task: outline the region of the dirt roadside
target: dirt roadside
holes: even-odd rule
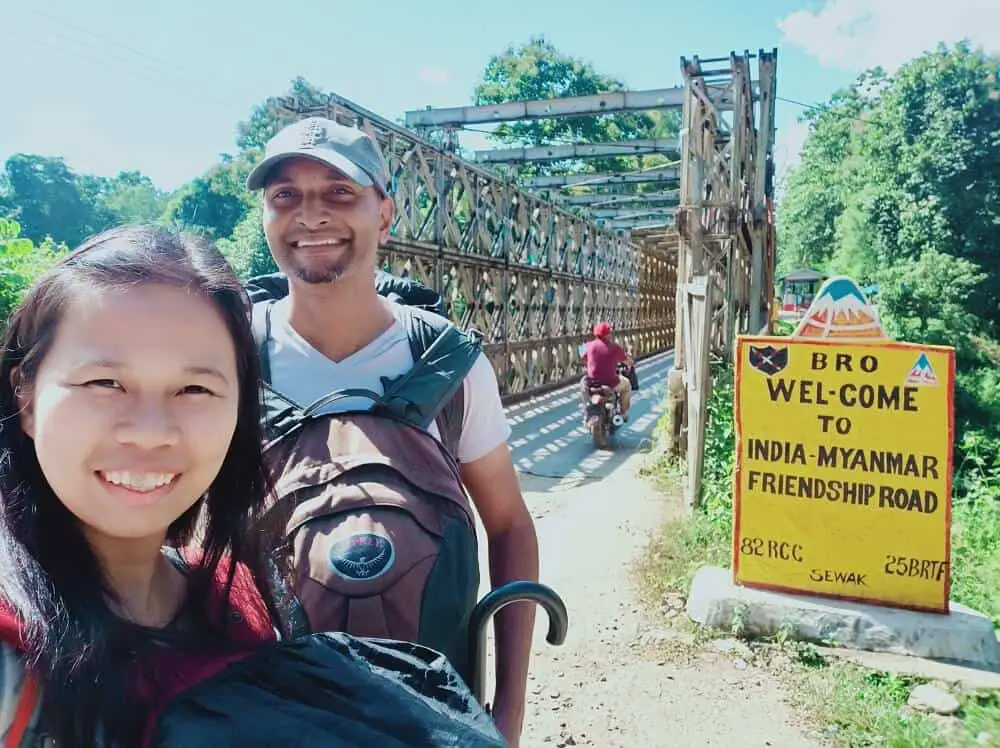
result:
[[[535,518],[540,539],[541,579],[562,594],[569,610],[570,628],[566,644],[557,648],[546,645],[544,614],[540,613],[536,631],[522,748],[580,745],[602,747],[767,746],[798,748],[817,744],[798,723],[775,676],[708,647],[698,647],[655,624],[639,605],[630,567],[645,546],[650,533],[680,508],[637,474],[644,458],[636,453],[607,477],[586,481],[522,476],[522,490]]]

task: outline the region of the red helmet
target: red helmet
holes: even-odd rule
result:
[[[596,324],[593,329],[593,335],[598,338],[604,338],[611,334],[612,329],[609,323],[603,321]]]

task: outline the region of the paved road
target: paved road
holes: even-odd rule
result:
[[[582,411],[578,385],[556,391],[545,396],[509,407],[507,413],[513,431],[510,441],[515,466],[523,476],[560,479],[565,478],[581,481],[600,479],[608,476],[641,446],[648,445],[658,420],[662,414],[665,381],[673,360],[673,352],[643,360],[637,366],[640,389],[634,393],[629,423],[615,434],[611,451],[596,450],[589,432],[582,426]]]

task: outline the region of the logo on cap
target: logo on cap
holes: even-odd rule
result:
[[[304,147],[315,147],[329,142],[329,136],[326,128],[319,120],[313,120],[308,123],[307,127],[303,128],[301,144]]]

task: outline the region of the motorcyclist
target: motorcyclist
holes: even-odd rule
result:
[[[612,329],[609,323],[602,321],[593,326],[594,339],[585,344],[581,352],[587,370],[581,382],[582,399],[587,402],[590,386],[606,386],[612,388],[619,396],[621,415],[627,421],[631,402],[631,385],[628,379],[618,373],[618,364],[632,365],[631,356],[619,345],[612,340]]]

